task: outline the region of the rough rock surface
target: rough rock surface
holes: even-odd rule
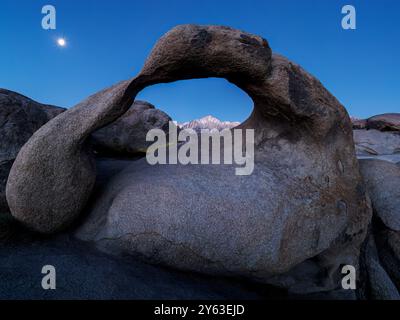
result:
[[[380,229],[376,234],[376,240],[379,256],[383,266],[394,283],[399,291],[400,293],[400,232],[391,230],[385,227],[381,227]]]
[[[376,214],[388,228],[396,231],[400,231],[400,168],[395,164],[386,161],[373,159],[360,159],[360,168],[366,184],[369,195],[370,195],[374,210]]]
[[[0,215],[8,211],[5,192],[7,179],[12,165],[18,153],[21,148],[37,130],[51,119],[62,113],[65,109],[49,105],[41,104],[15,92],[4,89],[0,89],[0,178]]]
[[[310,273],[310,291],[334,290],[341,284],[337,280],[341,263],[357,265],[359,248],[365,236],[371,213],[356,159],[349,116],[341,104],[313,77],[297,65],[280,56],[272,56],[267,41],[260,37],[225,27],[184,25],[173,29],[159,40],[138,76],[130,81],[104,91],[58,117],[39,131],[21,151],[13,167],[7,187],[7,196],[14,216],[27,225],[41,232],[53,232],[73,221],[83,209],[93,188],[95,173],[85,149],[85,139],[94,131],[112,122],[126,112],[137,92],[150,85],[192,78],[213,77],[225,78],[249,94],[256,106],[252,114],[240,127],[255,130],[255,170],[252,176],[235,176],[232,166],[150,166],[143,159],[134,163],[109,183],[77,234],[81,239],[111,243],[113,250],[127,252],[150,261],[181,269],[218,274],[242,276],[265,282],[274,276],[294,272],[295,267],[312,259],[313,268],[321,272]],[[277,285],[288,287],[294,286],[282,277]],[[325,279],[311,279],[316,273],[328,275]]]
[[[376,129],[382,131],[400,131],[400,113],[386,113],[388,114],[377,115],[367,119],[367,127],[370,129]]]
[[[111,124],[97,131],[92,134],[92,142],[98,154],[102,154],[116,156],[127,156],[145,153],[148,147],[152,142],[146,142],[146,135],[150,129],[160,129],[168,132],[168,123],[173,120],[162,111],[155,108],[152,104],[142,101],[135,101],[134,103],[124,115]]]

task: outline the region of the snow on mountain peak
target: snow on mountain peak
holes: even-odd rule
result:
[[[196,131],[198,131],[202,129],[215,129],[222,130],[228,128],[228,129],[233,128],[239,125],[241,123],[239,122],[222,121],[217,118],[211,115],[206,116],[196,120],[179,124],[180,129],[193,129]]]

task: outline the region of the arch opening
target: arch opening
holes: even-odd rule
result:
[[[136,100],[142,100],[147,101],[153,104],[158,108],[165,112],[175,121],[180,124],[188,123],[190,121],[202,119],[206,122],[210,116],[217,119],[222,122],[231,122],[239,124],[244,122],[252,113],[254,106],[253,100],[245,91],[223,78],[201,78],[203,79],[179,80],[174,82],[154,84],[145,88],[136,96]]]

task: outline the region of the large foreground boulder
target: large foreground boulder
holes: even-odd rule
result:
[[[9,211],[7,205],[5,192],[7,179],[12,165],[17,155],[21,148],[37,130],[50,120],[64,111],[65,109],[49,105],[41,104],[15,92],[4,89],[0,89],[0,178],[0,215]]]
[[[400,296],[399,292],[388,273],[382,265],[381,261],[379,257],[378,250],[376,244],[374,235],[370,233],[363,248],[361,257],[364,262],[366,271],[366,277],[362,280],[367,282],[368,298],[375,300],[400,300]]]
[[[136,78],[100,92],[48,123],[22,149],[12,169],[7,188],[7,198],[14,216],[28,226],[42,232],[54,232],[74,221],[86,205],[94,184],[95,172],[85,141],[92,132],[112,122],[126,112],[136,94],[149,85],[193,78],[223,77],[243,90],[254,100],[254,113],[238,128],[255,130],[255,169],[251,176],[236,176],[232,165],[149,165],[144,159],[135,162],[109,182],[100,197],[91,200],[91,210],[76,234],[79,238],[97,243],[100,247],[141,257],[146,260],[176,268],[212,274],[232,275],[275,284],[298,292],[305,288],[309,291],[326,291],[340,288],[341,264],[357,265],[360,246],[365,237],[371,214],[355,155],[350,118],[344,108],[318,81],[299,66],[280,56],[273,56],[266,39],[226,27],[184,25],[173,29],[160,39]],[[299,287],[296,278],[297,273],[306,275]],[[302,273],[298,271],[299,266],[305,266]]]
[[[155,108],[152,104],[142,101],[135,101],[128,111],[113,123],[97,131],[92,134],[92,142],[95,149],[99,155],[114,156],[131,156],[146,153],[147,149],[152,142],[146,141],[146,134],[153,129],[160,129],[164,131],[168,131],[168,123],[173,120],[164,112]]]
[[[380,260],[383,266],[393,282],[396,286],[400,293],[400,231],[394,231],[384,226],[381,226],[377,229],[376,234],[377,244]]]

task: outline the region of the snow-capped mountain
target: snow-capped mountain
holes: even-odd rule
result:
[[[239,125],[241,123],[239,122],[222,121],[210,115],[209,115],[200,119],[194,120],[192,121],[179,124],[177,125],[182,129],[192,129],[196,131],[200,131],[202,129],[215,129],[222,130],[227,128],[230,129],[235,127]]]

